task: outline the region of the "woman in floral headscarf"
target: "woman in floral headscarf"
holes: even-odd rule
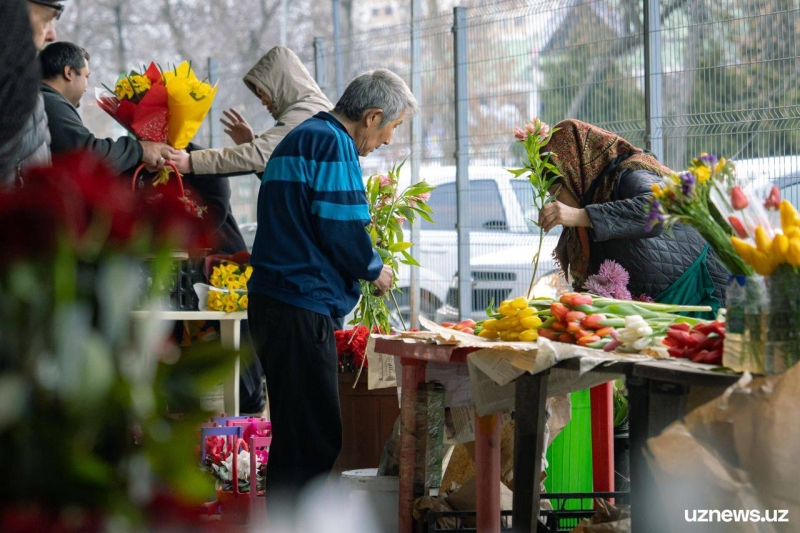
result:
[[[657,225],[647,232],[647,207],[652,185],[672,172],[655,158],[616,135],[598,127],[575,120],[564,120],[559,125],[545,149],[555,154],[555,162],[563,177],[550,193],[558,194],[557,200],[546,205],[540,212],[539,221],[547,231],[559,224],[565,227],[554,253],[557,263],[576,289],[582,289],[588,276],[597,272],[601,263],[608,259],[614,260],[630,273],[629,290],[635,296],[643,295],[667,303],[720,306],[723,301],[728,274],[702,237],[694,229],[677,223],[670,235],[662,234],[663,227]]]

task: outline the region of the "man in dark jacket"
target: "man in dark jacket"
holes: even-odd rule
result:
[[[51,149],[54,154],[79,149],[85,149],[93,153],[109,166],[121,173],[132,170],[142,162],[152,166],[162,166],[164,162],[172,153],[171,147],[164,143],[141,141],[125,136],[115,140],[110,138],[100,139],[94,136],[85,126],[77,110],[80,105],[80,101],[87,89],[90,74],[89,55],[83,48],[68,42],[58,42],[50,45],[40,53],[39,58],[42,69],[42,89],[51,137]]]

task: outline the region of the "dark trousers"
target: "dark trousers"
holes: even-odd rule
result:
[[[331,317],[289,305],[264,295],[251,293],[249,298],[248,319],[252,340],[266,376],[273,435],[267,470],[266,496],[268,508],[272,497],[294,499],[299,491],[312,479],[330,472],[340,452],[342,443],[342,425],[338,388],[338,366],[333,322]]]

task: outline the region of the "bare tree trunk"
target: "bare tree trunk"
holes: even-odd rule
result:
[[[342,22],[343,56],[343,63],[345,71],[342,77],[346,86],[355,73],[353,72],[354,64],[354,44],[352,27],[353,9],[353,0],[341,0]]]
[[[125,24],[123,18],[122,13],[125,2],[120,1],[114,5],[113,10],[114,15],[117,44],[117,56],[118,70],[125,73],[128,69],[127,62],[127,55],[126,44],[124,34],[124,28]]]
[[[164,0],[162,11],[162,15],[169,28],[175,44],[177,53],[182,60],[190,57],[185,45],[185,34],[176,20],[170,0]]]

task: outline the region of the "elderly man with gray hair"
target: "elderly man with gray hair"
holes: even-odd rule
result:
[[[321,112],[301,123],[275,148],[263,175],[257,207],[258,226],[252,256],[253,273],[249,283],[249,324],[254,345],[265,370],[273,430],[266,500],[274,503],[277,492],[293,500],[301,488],[315,477],[329,473],[341,449],[342,428],[338,394],[337,355],[334,334],[335,324],[351,311],[360,297],[359,279],[373,282],[376,296],[385,294],[392,285],[393,270],[382,262],[365,230],[370,218],[359,159],[391,141],[394,130],[417,111],[417,101],[402,79],[391,71],[379,69],[358,76],[349,85],[331,113]]]

